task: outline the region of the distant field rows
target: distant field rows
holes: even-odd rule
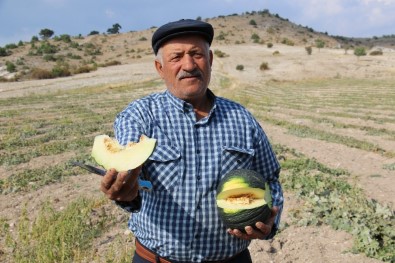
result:
[[[239,91],[234,97],[242,103],[247,105],[259,117],[275,125],[308,127],[312,129],[341,136],[353,138],[375,145],[388,152],[390,156],[395,156],[395,110],[395,91],[393,84],[389,82],[380,89],[373,88],[362,80],[360,84],[358,80],[344,82],[330,81],[337,88],[327,88],[328,83],[321,83],[316,87],[309,83],[310,87],[304,89],[304,84],[276,84],[257,87],[251,86]],[[376,101],[381,101],[378,107]]]

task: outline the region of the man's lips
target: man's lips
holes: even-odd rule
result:
[[[201,76],[187,76],[179,78],[179,80],[186,79],[201,79]]]

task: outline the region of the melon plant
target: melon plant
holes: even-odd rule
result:
[[[94,142],[92,149],[91,155],[98,164],[102,166],[106,169],[114,168],[118,171],[125,171],[136,168],[145,162],[149,157],[152,153],[154,149],[156,144],[156,140],[143,135],[140,137],[140,141],[137,143],[131,142],[124,146],[120,145],[116,139],[112,138],[107,135],[99,135],[95,137]]]
[[[229,172],[222,178],[218,186],[216,200],[220,217],[227,228],[238,229],[245,232],[244,228],[247,226],[255,227],[256,222],[264,222],[271,216],[272,199],[268,183],[266,181],[261,174],[254,171],[245,169],[237,169]]]

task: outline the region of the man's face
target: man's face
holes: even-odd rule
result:
[[[186,101],[192,101],[205,95],[211,76],[211,68],[213,57],[212,53],[206,41],[200,36],[191,35],[189,36],[182,36],[170,40],[163,45],[160,51],[163,59],[155,61],[155,65],[158,72],[164,80],[169,91],[175,96]]]

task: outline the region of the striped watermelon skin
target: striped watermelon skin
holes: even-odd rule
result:
[[[232,213],[226,213],[223,209],[218,207],[220,217],[221,217],[223,222],[227,228],[234,229],[238,229],[245,233],[245,226],[251,226],[256,229],[255,222],[265,222],[269,218],[271,214],[271,210],[268,205],[265,205],[257,208],[251,209],[240,210],[240,212]]]

